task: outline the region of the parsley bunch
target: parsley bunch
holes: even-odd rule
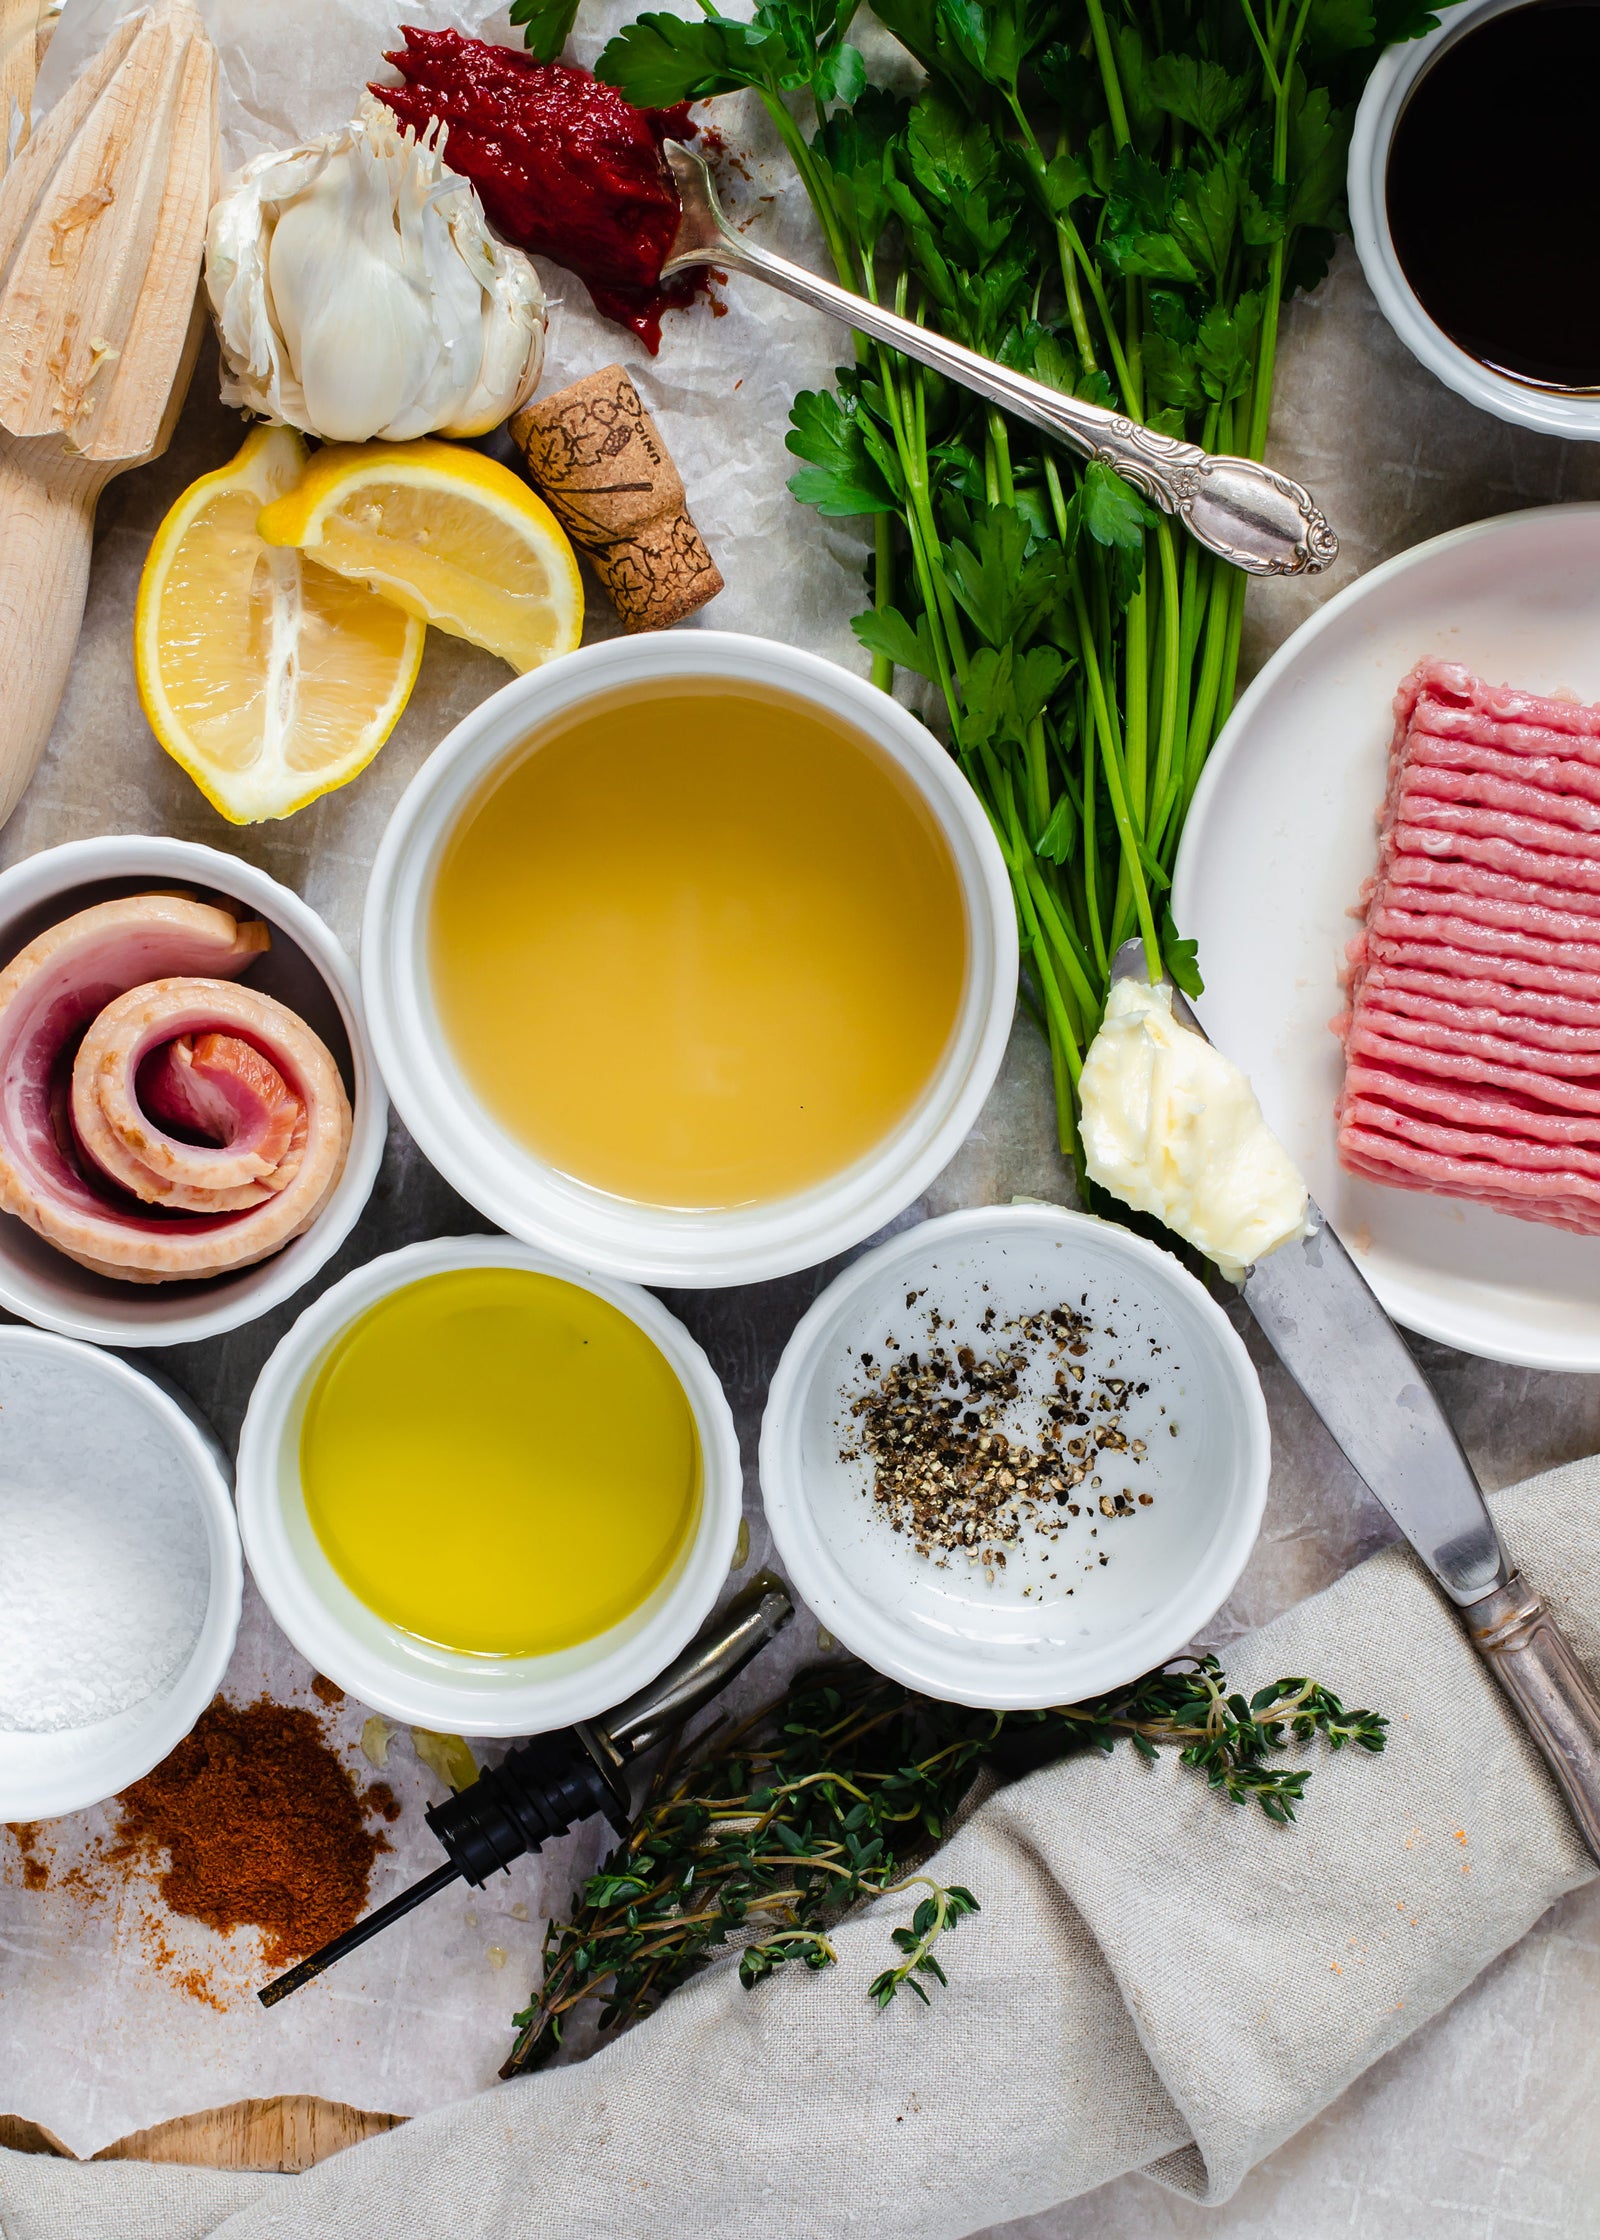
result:
[[[571,1919],[547,1924],[542,1987],[521,2015],[505,2077],[536,2067],[558,2049],[574,2009],[598,2002],[602,2030],[639,2018],[729,1942],[744,1939],[738,1970],[747,1989],[787,1962],[822,1970],[837,1958],[827,1930],[853,1904],[920,1886],[929,1893],[890,1938],[900,1957],[873,1980],[867,1996],[884,2007],[905,1987],[926,2001],[928,1984],[946,1981],[933,1944],[979,1905],[971,1891],[911,1871],[945,1836],[983,1761],[1008,1778],[1080,1749],[1111,1752],[1120,1737],[1149,1759],[1165,1744],[1237,1806],[1253,1801],[1275,1822],[1292,1822],[1311,1769],[1263,1762],[1299,1742],[1382,1751],[1387,1721],[1369,1710],[1346,1711],[1338,1697],[1308,1679],[1279,1679],[1246,1701],[1210,1657],[1148,1675],[1119,1693],[1055,1711],[983,1713],[921,1697],[851,1661],[799,1675],[783,1695],[731,1730],[713,1725],[679,1762],[669,1757],[655,1775],[632,1831],[581,1889]]]
[[[1282,302],[1321,277],[1343,216],[1342,179],[1353,100],[1383,45],[1431,26],[1423,0],[877,0],[876,15],[927,73],[913,103],[873,85],[851,32],[859,0],[764,0],[744,22],[701,0],[701,17],[645,13],[605,47],[597,72],[639,105],[662,106],[750,86],[764,102],[804,183],[841,282],[1047,382],[1219,451],[1263,452]],[[942,707],[952,750],[983,800],[1009,867],[1023,943],[1028,1000],[1053,1058],[1063,1150],[1075,1152],[1074,1085],[1107,992],[1109,958],[1132,933],[1188,993],[1200,989],[1194,949],[1172,922],[1167,897],[1178,839],[1202,766],[1234,697],[1246,579],[1194,545],[1103,464],[1086,464],[892,351],[862,342],[833,389],[796,398],[788,446],[805,463],[790,488],[822,513],[874,517],[870,607],[854,624],[884,687],[903,668],[928,681]],[[570,0],[515,0],[530,46],[553,55],[574,20]]]

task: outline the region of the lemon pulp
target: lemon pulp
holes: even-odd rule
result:
[[[570,542],[545,503],[511,470],[467,446],[424,438],[409,442],[327,446],[317,453],[296,486],[260,513],[259,531],[269,545],[300,548],[326,570],[370,588],[409,614],[496,653],[521,673],[578,646],[583,628],[583,587]]]
[[[428,1276],[378,1302],[343,1335],[320,1369],[304,1417],[299,1458],[306,1511],[330,1564],[353,1593],[381,1618],[439,1647],[491,1657],[543,1654],[592,1639],[634,1612],[675,1569],[699,1516],[701,1465],[693,1414],[677,1375],[650,1337],[615,1306],[576,1285],[528,1270],[480,1268]]]
[[[135,662],[142,707],[160,742],[226,818],[239,824],[286,816],[360,772],[378,751],[406,705],[422,656],[424,626],[389,602],[292,551],[272,549],[256,532],[261,509],[293,486],[306,464],[305,448],[293,429],[253,431],[233,461],[189,487],[157,530],[141,579],[135,619]]]

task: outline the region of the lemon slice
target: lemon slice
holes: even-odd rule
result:
[[[422,623],[356,584],[260,539],[255,525],[262,508],[298,483],[306,464],[305,447],[293,429],[257,429],[229,465],[195,482],[172,507],[156,534],[140,583],[135,618],[135,672],[144,713],[159,741],[225,818],[240,824],[285,817],[358,774],[382,746],[406,704],[419,668],[425,634]]]
[[[469,448],[424,438],[409,442],[330,446],[317,454],[295,489],[269,506],[260,517],[260,533],[270,544],[296,547],[344,578],[354,579],[430,624],[488,649],[522,673],[575,648],[581,640],[583,589],[572,547],[548,507],[511,470]]]

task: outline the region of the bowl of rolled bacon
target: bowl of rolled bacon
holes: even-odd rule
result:
[[[366,1034],[356,973],[335,936],[299,897],[257,868],[217,850],[167,837],[113,836],[62,844],[0,872],[0,1304],[50,1330],[124,1347],[190,1342],[240,1326],[292,1296],[327,1262],[352,1229],[371,1191],[386,1138],[387,1101]]]

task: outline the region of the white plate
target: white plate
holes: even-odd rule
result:
[[[1250,1074],[1267,1115],[1390,1314],[1413,1330],[1490,1359],[1556,1370],[1600,1372],[1600,1242],[1443,1197],[1387,1187],[1346,1174],[1338,1164],[1334,1112],[1343,1054],[1329,1024],[1342,1005],[1338,975],[1361,882],[1373,872],[1394,690],[1424,656],[1461,661],[1490,682],[1600,701],[1600,505],[1541,508],[1480,523],[1431,540],[1383,565],[1331,600],[1284,645],[1244,695],[1211,756],[1189,817],[1175,875],[1174,910],[1183,932],[1197,939],[1206,992],[1198,1008],[1209,1035]]]

